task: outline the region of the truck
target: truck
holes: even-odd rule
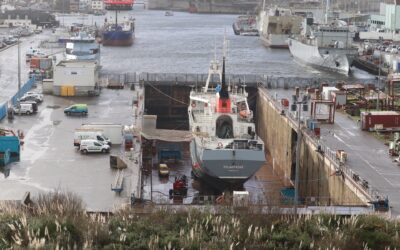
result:
[[[122,144],[123,140],[123,127],[121,124],[105,123],[91,123],[87,124],[82,124],[81,129],[92,129],[102,131],[102,134],[109,139],[112,144],[118,145]]]
[[[96,140],[104,144],[108,144],[110,147],[112,143],[106,136],[105,137],[102,130],[86,129],[76,129],[74,133],[74,146],[78,146],[79,147],[81,143],[81,140],[87,140],[89,139]]]

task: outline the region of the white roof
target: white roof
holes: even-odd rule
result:
[[[400,115],[400,113],[395,111],[371,111],[367,112],[363,112],[362,111],[363,115],[369,115],[367,114],[376,115]]]

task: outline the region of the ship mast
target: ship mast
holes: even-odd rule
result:
[[[208,91],[208,89],[211,78],[212,75],[217,74],[219,75],[221,82],[222,80],[222,75],[219,63],[217,59],[216,48],[216,43],[215,41],[214,56],[214,60],[212,60],[210,66],[208,76],[206,82],[206,84],[204,88],[204,93],[207,93]]]
[[[224,37],[223,50],[223,54],[222,71],[221,87],[221,91],[219,93],[221,99],[229,99],[229,93],[227,89],[225,73],[225,66],[226,54],[227,46],[226,33]]]
[[[330,3],[329,0],[326,0],[326,8],[325,12],[326,10],[325,17],[325,24],[328,24],[329,8],[331,7],[329,7]]]

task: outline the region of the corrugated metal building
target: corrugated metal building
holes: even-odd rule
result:
[[[78,60],[72,61],[62,61],[54,67],[53,95],[66,96],[89,96],[98,94],[99,86],[99,67],[96,62],[92,61]]]

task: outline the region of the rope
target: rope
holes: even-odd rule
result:
[[[175,101],[188,106],[190,104],[181,101],[177,99],[176,99],[173,97],[166,94],[157,88],[152,85],[153,84],[148,83],[146,83],[150,86],[155,90],[161,94]]]

